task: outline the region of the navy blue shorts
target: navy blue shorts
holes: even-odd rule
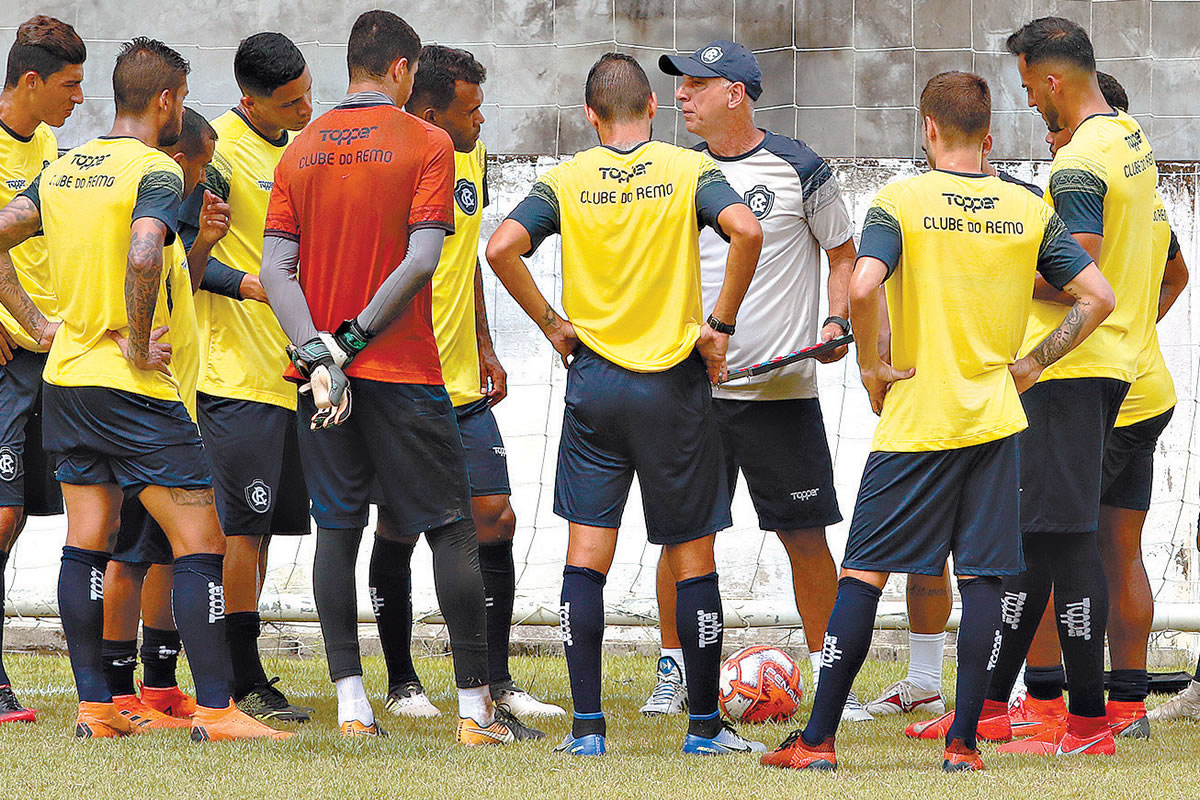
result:
[[[47,355],[16,348],[10,362],[0,366],[0,507],[23,507],[27,515],[53,515],[63,513],[61,489],[55,477],[51,460],[43,448],[42,433],[42,375]]]
[[[1019,523],[1019,463],[1017,434],[973,447],[931,452],[871,452],[867,458],[842,565],[843,569],[941,576],[948,556],[953,553],[955,575],[990,576],[1015,575],[1024,570]]]
[[[309,497],[299,455],[295,412],[276,405],[218,397],[200,393],[197,397],[197,413],[213,475],[217,512],[226,535],[299,535],[309,533]]]
[[[300,394],[297,418],[300,452],[312,499],[312,517],[320,527],[331,529],[364,528],[370,501],[386,505],[392,536],[407,537],[471,517],[471,508],[465,458],[452,404],[444,386],[389,383],[351,377],[352,414],[341,426],[312,432],[308,423],[316,410],[310,394]]]
[[[1158,440],[1173,415],[1173,408],[1151,418],[1128,426],[1114,428],[1108,439],[1104,454],[1101,505],[1138,511],[1149,510],[1152,492],[1154,452]]]
[[[649,542],[656,544],[675,544],[700,538],[731,526],[729,492],[706,372],[698,353],[662,373],[635,373],[614,364],[581,345],[568,371],[563,428],[559,447],[554,504],[555,513],[573,523],[618,529],[634,474],[638,476]]]
[[[505,447],[494,415],[486,397],[475,402],[459,406],[454,409],[465,454],[471,497],[511,494]]]
[[[815,398],[766,401],[748,401],[716,398],[713,404],[722,442],[730,495],[734,494],[739,470],[744,475],[762,530],[785,531],[827,527],[842,520],[833,483],[833,468],[819,401]]]
[[[173,563],[173,550],[165,533],[137,498],[126,498],[121,507],[121,520],[114,549],[111,559],[123,563],[137,565],[168,565]]]
[[[55,454],[58,480],[63,483],[82,485],[118,484],[127,496],[136,496],[148,485],[196,489],[211,487],[210,473],[198,430],[182,402],[158,399],[120,390],[97,387],[64,387],[43,383],[44,441],[46,450]]]
[[[1087,532],[1097,530],[1106,444],[1130,384],[1112,378],[1078,378],[1040,381],[1020,396],[1030,426],[1019,435],[1021,454],[1021,528],[1023,532]]]

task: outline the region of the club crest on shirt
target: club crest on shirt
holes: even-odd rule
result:
[[[20,464],[19,457],[10,447],[0,447],[0,480],[7,482],[12,481],[17,475]]]
[[[251,509],[257,513],[262,514],[267,512],[271,506],[271,488],[260,478],[256,478],[252,483],[245,487],[244,492],[246,500]]]
[[[454,189],[454,196],[457,204],[463,213],[469,216],[473,216],[478,209],[478,194],[475,185],[469,180],[465,178],[461,178],[456,183]]]
[[[775,194],[766,188],[765,185],[759,184],[754,187],[745,193],[744,198],[745,202],[757,219],[761,220],[766,217],[771,210],[775,199]]]

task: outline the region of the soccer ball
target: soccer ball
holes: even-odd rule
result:
[[[719,701],[722,711],[734,721],[752,723],[786,720],[794,714],[800,703],[803,692],[803,681],[798,665],[788,654],[773,646],[758,645],[744,648],[729,656],[722,665],[719,676]]]

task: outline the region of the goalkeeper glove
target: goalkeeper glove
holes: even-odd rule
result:
[[[298,348],[290,346],[287,352],[297,370],[308,382],[299,391],[311,391],[317,410],[310,422],[310,429],[315,430],[340,425],[351,415],[351,394],[348,380],[326,342],[330,335],[325,333],[311,339]]]

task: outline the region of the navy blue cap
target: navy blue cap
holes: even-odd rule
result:
[[[668,75],[706,78],[719,77],[744,84],[748,96],[756,101],[762,93],[761,72],[757,59],[746,47],[728,40],[716,40],[695,51],[691,56],[661,55],[659,61],[660,70]]]

